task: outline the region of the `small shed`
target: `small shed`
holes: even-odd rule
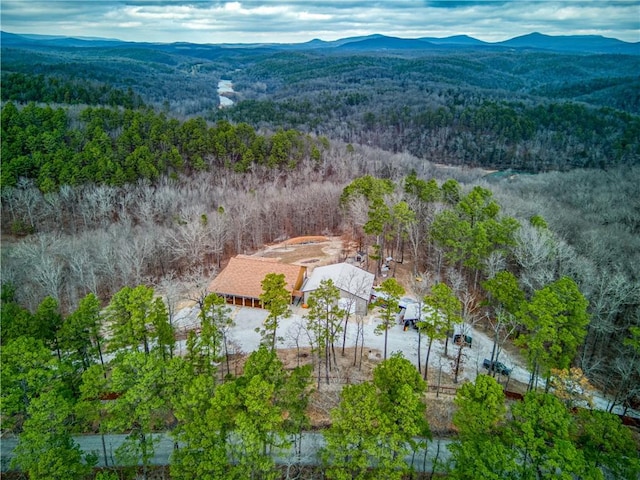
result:
[[[355,313],[362,315],[367,314],[370,298],[370,294],[374,281],[374,274],[353,265],[346,263],[315,267],[302,288],[305,302],[307,302],[310,294],[318,288],[321,282],[330,279],[339,290],[342,299],[343,309],[348,303],[351,309],[355,308]]]
[[[260,296],[262,292],[262,282],[267,274],[273,273],[278,274],[284,274],[287,290],[291,292],[292,302],[302,297],[301,287],[304,281],[306,273],[306,267],[281,263],[278,259],[239,255],[230,259],[229,264],[209,283],[208,291],[223,297],[229,304],[261,308]]]
[[[414,322],[419,320],[423,318],[423,315],[421,311],[421,304],[417,303],[410,303],[406,305],[403,317],[404,321],[410,321]]]

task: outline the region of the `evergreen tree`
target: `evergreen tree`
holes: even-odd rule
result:
[[[576,353],[578,348],[584,340],[589,319],[587,308],[588,303],[573,280],[564,277],[535,292],[530,302],[526,304],[522,313],[522,322],[527,329],[527,334],[520,337],[515,343],[526,348],[527,356],[532,373],[529,388],[534,388],[534,380],[541,368],[547,380],[547,390],[549,386],[550,371],[552,368],[561,369],[568,369]]]
[[[478,375],[474,383],[465,383],[458,391],[454,400],[457,409],[452,420],[458,431],[458,438],[448,447],[452,454],[452,462],[449,467],[451,477],[460,480],[472,480],[478,478],[496,479],[512,478],[516,470],[516,466],[513,452],[507,443],[505,435],[506,411],[504,394],[502,388],[493,378],[486,375]]]
[[[326,383],[329,384],[329,373],[331,369],[331,362],[333,357],[335,363],[334,341],[341,330],[341,323],[344,316],[345,312],[339,308],[338,303],[340,296],[340,292],[331,279],[321,281],[319,287],[310,294],[308,302],[309,309],[306,315],[307,319],[307,328],[314,338],[315,342],[315,347],[318,357],[318,388],[320,387],[321,369],[320,364],[323,357]]]
[[[272,454],[274,448],[291,446],[286,434],[297,433],[308,422],[304,411],[306,404],[304,397],[310,378],[310,369],[305,367],[296,369],[291,373],[286,372],[275,354],[264,345],[252,353],[246,361],[244,375],[216,387],[212,397],[206,399],[211,388],[205,377],[201,378],[184,393],[176,410],[180,421],[177,438],[182,445],[172,458],[171,474],[176,478],[230,479],[247,478],[275,479],[278,473]]]
[[[25,336],[21,336],[2,346],[0,358],[1,363],[0,376],[2,387],[0,391],[1,409],[3,417],[2,423],[4,429],[19,431],[28,414],[29,405],[33,399],[59,381],[59,373],[55,367],[56,363],[50,351],[41,340]]]
[[[99,300],[93,293],[88,293],[80,302],[77,309],[64,321],[60,335],[64,349],[72,354],[73,357],[81,362],[82,368],[84,370],[88,369],[95,361],[99,360],[101,364],[104,364],[102,353],[102,335],[100,331],[102,323],[100,312],[101,308]]]
[[[228,333],[229,329],[234,325],[233,321],[230,317],[231,310],[227,305],[224,298],[212,293],[204,297],[203,306],[200,313],[201,326],[201,330],[197,340],[201,346],[201,350],[204,355],[208,366],[218,362],[224,357],[227,361],[227,371],[229,374]]]
[[[262,338],[262,344],[269,346],[270,350],[275,352],[276,342],[278,340],[277,333],[278,324],[281,318],[288,318],[291,314],[289,307],[291,300],[291,293],[288,291],[284,274],[279,274],[271,273],[266,275],[261,284],[263,291],[260,297],[263,307],[269,311],[269,315],[264,322],[263,328],[258,330]]]
[[[375,479],[379,478],[400,479],[411,470],[404,457],[431,436],[425,416],[425,407],[422,397],[426,385],[413,365],[397,354],[376,366],[373,382],[344,386],[339,406],[332,411],[332,424],[324,434],[327,444],[322,454],[326,467],[327,478],[336,479]]]
[[[510,425],[508,434],[511,439],[510,445],[516,454],[517,478],[524,480],[560,478],[572,479],[587,474],[587,464],[583,452],[578,449],[574,443],[572,437],[573,419],[562,403],[552,395],[543,393],[529,392],[522,402],[516,403],[512,406],[513,419]]]
[[[154,298],[154,289],[141,285],[135,288],[124,287],[112,297],[105,314],[112,330],[112,334],[108,348],[111,353],[123,348],[132,347],[137,350],[143,349],[144,353],[149,354],[152,348],[159,349],[164,357],[171,353],[175,342],[173,330],[168,320],[168,314],[165,306],[160,298]]]
[[[384,334],[384,352],[383,359],[387,360],[387,350],[388,330],[394,325],[398,311],[400,298],[405,292],[404,287],[401,286],[395,278],[389,278],[382,282],[378,290],[382,295],[378,302],[382,307],[381,323],[377,325],[374,331],[376,335]]]
[[[82,478],[90,473],[98,458],[92,454],[83,454],[79,447],[71,437],[69,421],[73,413],[73,404],[54,388],[50,388],[41,392],[33,398],[28,408],[28,417],[24,423],[11,463],[13,467],[28,473],[30,479],[37,480],[65,480],[71,478]]]
[[[629,480],[637,479],[640,474],[640,458],[631,430],[624,426],[618,416],[604,411],[580,409],[577,418],[577,431],[576,446],[581,450],[588,465],[596,478],[600,477],[601,471],[605,478],[613,478]]]
[[[444,328],[434,330],[439,337],[443,329],[445,334],[445,346],[444,355],[447,356],[449,337],[452,335],[451,330],[455,324],[462,324],[461,309],[461,303],[450,287],[443,283],[438,283],[432,287],[432,293],[424,297],[424,304],[429,308],[428,313],[432,319],[429,324],[437,325],[441,328],[444,323]],[[440,319],[433,319],[434,316],[440,316]]]
[[[158,350],[148,354],[134,350],[119,353],[111,363],[112,369],[106,388],[115,398],[106,404],[105,430],[113,432],[128,432],[126,439],[114,454],[124,467],[142,465],[144,480],[148,478],[148,472],[158,439],[154,432],[165,428],[171,405],[167,387],[172,380],[167,373],[167,364]]]

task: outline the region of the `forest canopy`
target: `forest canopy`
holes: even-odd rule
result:
[[[227,167],[237,172],[246,172],[255,164],[275,168],[294,169],[299,162],[310,159],[319,164],[327,142],[314,139],[295,130],[280,130],[270,135],[260,135],[247,123],[232,124],[221,120],[212,128],[201,118],[180,122],[150,109],[138,110],[89,107],[71,114],[62,108],[42,107],[32,103],[20,109],[10,102],[2,108],[2,187],[16,186],[19,179],[33,180],[43,192],[50,192],[62,185],[76,186],[86,183],[120,186],[140,180],[156,181],[161,177]]]

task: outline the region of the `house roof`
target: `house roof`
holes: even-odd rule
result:
[[[228,264],[209,285],[208,290],[218,294],[249,298],[258,298],[263,292],[261,284],[267,274],[272,273],[285,275],[286,288],[293,294],[302,278],[306,267],[281,263],[277,259],[239,255],[230,259]]]
[[[347,263],[336,264],[316,267],[302,288],[303,292],[313,291],[317,289],[322,281],[331,279],[336,287],[360,298],[367,300],[370,298],[370,294],[374,281],[374,274]]]

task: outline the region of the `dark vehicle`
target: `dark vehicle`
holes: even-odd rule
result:
[[[454,336],[454,344],[458,345],[462,345],[471,347],[472,343],[472,337],[468,335],[457,334],[455,335]]]
[[[490,371],[493,371],[501,375],[509,376],[511,372],[511,369],[507,368],[503,363],[499,362],[492,362],[488,359],[484,359],[483,364],[484,368]]]

